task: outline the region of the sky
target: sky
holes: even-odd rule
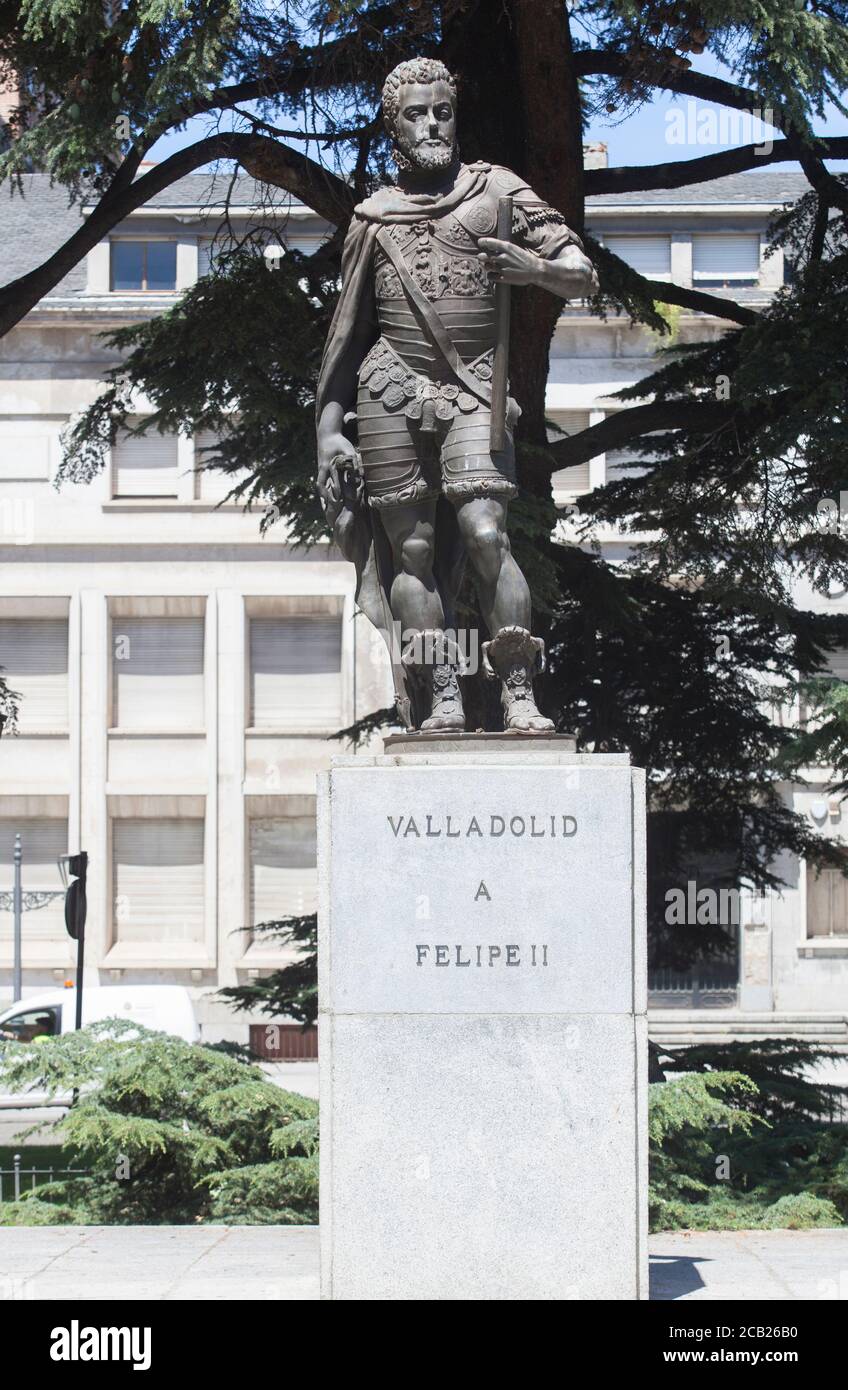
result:
[[[653,100],[622,120],[614,115],[605,115],[592,121],[586,136],[587,141],[607,143],[609,166],[652,164],[693,158],[750,143],[759,144],[780,136],[768,123],[714,104],[659,91]],[[199,119],[158,141],[149,155],[150,160],[161,160],[208,133],[208,122]],[[816,134],[829,136],[848,135],[848,119],[831,105],[824,120],[815,122]],[[734,81],[733,73],[706,52],[693,65],[693,70]],[[848,170],[848,160],[832,160],[827,165],[834,170]],[[767,164],[769,170],[799,168],[794,162]]]
[[[659,91],[652,102],[624,120],[612,114],[591,122],[586,138],[590,141],[601,141],[608,144],[610,166],[650,164],[697,157],[742,145],[780,137],[765,121],[755,123],[745,115],[714,104]],[[848,136],[848,119],[831,105],[824,120],[815,122],[815,133],[830,136]],[[737,80],[729,69],[706,53],[693,62],[693,70],[730,81]],[[769,170],[799,168],[794,162],[768,164]],[[831,170],[848,169],[848,160],[827,161]],[[687,143],[676,142],[681,134]]]

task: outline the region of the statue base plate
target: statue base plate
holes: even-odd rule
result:
[[[383,755],[341,756],[319,780],[319,977],[322,1296],[342,1300],[629,1300],[647,1297],[647,1047],[645,943],[644,774],[631,768],[626,755],[577,755],[568,736],[438,734],[390,736]]]
[[[553,750],[576,752],[576,737],[571,735],[536,733],[514,730],[497,732],[471,731],[463,732],[410,730],[403,733],[385,736],[384,751],[392,754],[421,751],[424,746],[430,752],[450,752],[467,750],[486,751],[496,751],[501,748],[515,751],[518,745],[531,744]]]

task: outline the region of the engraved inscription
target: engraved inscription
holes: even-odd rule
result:
[[[416,816],[409,814],[387,815],[387,821],[395,839],[403,838],[434,839],[444,837],[449,839],[474,837],[489,838],[515,837],[568,839],[578,834],[578,824],[575,817],[565,814],[544,815],[527,813],[511,815],[492,814],[478,816],[474,814],[467,818],[452,815],[440,816],[420,813]]]
[[[528,966],[546,968],[548,964],[548,944],[531,944],[529,948],[514,944],[463,945],[433,944],[420,943],[415,946],[417,966],[432,965],[439,967],[494,967],[498,965],[509,967]]]

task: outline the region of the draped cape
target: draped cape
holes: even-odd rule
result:
[[[316,416],[319,421],[328,399],[335,373],[350,345],[360,313],[363,296],[369,291],[376,235],[383,225],[411,225],[424,217],[443,216],[484,191],[493,166],[482,161],[462,167],[452,188],[444,195],[408,194],[395,187],[381,189],[355,208],[342,254],[342,288],[324,350],[316,396]],[[392,553],[378,515],[372,511],[369,519],[366,500],[354,498],[349,489],[334,525],[334,539],[344,556],[356,566],[356,602],[391,647],[391,635],[387,630],[383,594],[389,595],[394,577]],[[446,627],[455,627],[455,602],[464,564],[464,553],[454,509],[443,497],[438,498],[434,574],[443,604]]]

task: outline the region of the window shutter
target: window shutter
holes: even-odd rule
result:
[[[757,279],[760,267],[760,240],[757,234],[697,234],[692,237],[693,260],[693,273],[696,277],[722,279],[726,277]]]
[[[578,495],[590,491],[590,463],[588,459],[581,464],[556,471],[552,476],[552,486],[555,500],[559,500],[560,495]],[[553,440],[562,435],[572,436],[589,427],[590,415],[589,411],[567,410],[549,414],[554,428],[548,430],[549,438]]]
[[[316,822],[314,816],[294,816],[250,820],[250,925],[254,926],[290,915],[304,915],[315,911],[317,905]],[[267,940],[267,945],[279,950],[279,944]],[[257,944],[264,944],[261,935]]]
[[[20,694],[19,725],[21,732],[45,730],[65,730],[68,724],[68,619],[27,618],[0,619],[0,665],[3,677],[9,687]]]
[[[195,467],[197,471],[197,494],[200,499],[216,503],[226,499],[233,488],[245,475],[245,471],[241,470],[236,474],[225,473],[219,469],[207,469],[203,467],[203,459],[211,456],[205,452],[219,444],[218,438],[212,431],[202,431],[195,436]]]
[[[202,730],[204,723],[204,618],[115,618],[112,623],[113,679],[113,721],[115,727],[145,730]]]
[[[141,437],[121,436],[113,448],[114,492],[116,497],[161,497],[176,498],[178,474],[177,435],[162,435],[153,429]],[[130,424],[136,425],[139,419],[130,417]]]
[[[606,452],[606,470],[608,479],[612,481],[623,476],[632,476],[644,471],[642,456],[638,450],[623,448]]]
[[[807,937],[848,936],[848,882],[839,869],[826,868],[818,871],[809,863],[807,869]]]
[[[68,852],[68,836],[67,821],[63,819],[18,819],[0,818],[0,890],[11,892],[13,886],[14,864],[13,856],[15,835],[20,832],[22,843],[22,886],[25,893],[40,890],[61,891],[63,886],[58,866],[58,857]],[[22,918],[23,950],[26,957],[26,941],[51,940],[65,937],[64,914],[64,897],[53,899],[42,907],[26,911]],[[10,941],[13,931],[13,911],[0,911],[0,937]]]
[[[112,820],[113,918],[115,937],[120,942],[179,941],[202,941],[204,933],[204,823],[199,819],[119,819]]]
[[[662,276],[670,274],[671,258],[671,242],[669,236],[643,235],[606,235],[603,241],[605,247],[641,274]]]
[[[342,718],[341,656],[342,636],[340,616],[315,616],[250,619],[251,721],[252,727],[299,729],[339,728]]]
[[[293,235],[287,233],[284,239],[286,248],[298,251],[307,256],[314,254],[327,239],[326,234],[316,232],[314,233],[304,233]]]

